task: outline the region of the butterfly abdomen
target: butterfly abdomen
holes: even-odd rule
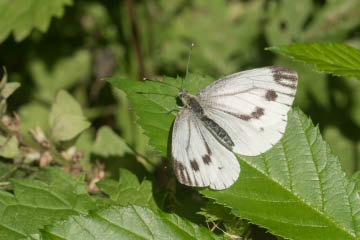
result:
[[[222,128],[214,121],[206,116],[207,115],[203,115],[200,119],[211,132],[212,132],[220,139],[230,148],[234,146],[234,143],[226,131]]]

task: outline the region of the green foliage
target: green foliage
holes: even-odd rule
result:
[[[5,67],[4,69],[4,73],[1,79],[0,84],[0,116],[2,116],[6,113],[7,107],[7,100],[13,93],[16,89],[20,87],[20,84],[16,82],[8,83],[8,77]]]
[[[19,144],[17,139],[16,136],[13,136],[5,140],[3,137],[1,144],[0,142],[0,156],[7,158],[15,158],[19,153]]]
[[[130,204],[134,204],[140,206],[147,207],[155,211],[157,208],[153,195],[152,183],[146,179],[140,184],[136,176],[129,171],[124,169],[120,169],[120,176],[119,181],[110,180],[104,180],[96,184],[104,193],[108,194],[110,198],[114,204],[122,206],[126,206]]]
[[[280,142],[268,152],[257,157],[248,157],[238,156],[242,171],[238,180],[231,188],[221,191],[214,191],[206,190],[200,191],[206,196],[231,208],[234,214],[265,227],[276,234],[293,239],[307,239],[314,235],[318,239],[328,239],[334,236],[339,239],[352,239],[358,237],[357,227],[360,222],[357,212],[360,207],[360,200],[352,185],[346,178],[340,167],[338,159],[330,153],[329,147],[322,139],[319,132],[301,111],[297,110],[289,113],[289,121],[285,135]],[[109,79],[108,81],[119,87],[127,93],[132,101],[133,107],[139,118],[139,123],[144,128],[146,135],[158,141],[150,141],[165,157],[168,152],[168,142],[169,132],[164,131],[171,128],[174,114],[165,114],[175,102],[174,96],[168,95],[174,90],[167,85],[153,82],[130,84],[131,80],[121,79]],[[200,85],[192,87],[192,83],[204,82],[208,83],[212,78],[201,78],[195,75],[190,75],[187,84],[192,92],[197,88],[202,89]],[[174,79],[165,79],[164,83],[178,86],[181,81]],[[152,122],[148,119],[158,114],[164,114]],[[305,229],[300,235],[297,230],[299,226]],[[164,128],[163,132],[159,132],[159,126]],[[142,105],[146,102],[146,110]],[[142,91],[141,94],[135,91]]]
[[[107,78],[106,80],[125,92],[128,96],[132,103],[133,110],[136,112],[138,117],[139,117],[138,122],[144,130],[146,135],[150,138],[149,142],[153,145],[155,149],[161,152],[166,156],[168,146],[169,132],[176,114],[174,111],[170,112],[172,110],[177,107],[176,99],[181,83],[181,78],[176,78],[164,77],[163,82],[165,84],[148,81],[144,83],[127,79]],[[192,74],[185,81],[184,85],[189,93],[195,93],[200,89],[209,84],[213,79],[208,77],[203,79],[200,75]],[[170,88],[167,84],[171,84]]]
[[[71,215],[85,214],[92,209],[96,209],[96,201],[88,195],[87,190],[82,177],[75,179],[58,169],[48,169],[47,172],[50,180],[48,184],[43,182],[33,180],[17,179],[11,180],[13,187],[14,195],[0,190],[0,214],[1,218],[0,231],[0,238],[9,240],[23,238],[30,234],[37,233],[40,228],[54,220],[65,219]]]
[[[359,205],[360,108],[359,57],[360,39],[358,35],[360,2],[339,0],[325,1],[257,0],[219,1],[150,0],[144,1],[0,0],[0,61],[7,71],[0,78],[0,239],[37,239],[126,238],[203,239],[222,238],[254,240],[277,239],[358,239],[359,235],[358,211]],[[289,124],[285,137],[269,152],[257,157],[238,156],[242,170],[239,180],[229,189],[222,191],[212,191],[187,187],[178,183],[172,171],[169,156],[172,125],[176,115],[178,89],[185,74],[189,45],[194,43],[189,75],[184,84],[185,88],[194,94],[214,80],[231,73],[262,66],[277,65],[286,66],[299,72],[299,84],[295,102],[297,108],[289,113]],[[140,81],[144,77],[165,82]]]
[[[58,94],[49,114],[49,121],[52,132],[51,135],[54,140],[59,141],[63,141],[70,140],[90,126],[90,122],[87,121],[83,115],[82,110],[80,106],[73,97],[64,91],[60,91]]]
[[[158,212],[154,212],[147,208],[132,205],[128,207],[113,207],[95,212],[86,217],[71,217],[68,221],[56,223],[54,225],[46,227],[42,234],[47,239],[89,239],[139,239],[224,239],[210,232],[206,228],[198,226],[175,215]]]
[[[53,16],[60,17],[64,14],[64,9],[65,5],[72,5],[72,0],[51,1],[41,0],[14,0],[16,1],[8,0],[2,0],[0,3],[0,29],[2,29],[0,33],[0,43],[12,32],[13,32],[17,41],[21,41],[27,36],[28,36],[32,29],[36,28],[44,32],[49,28],[50,21]]]
[[[296,60],[301,61],[305,63],[314,65],[315,69],[322,72],[329,73],[340,76],[355,77],[360,79],[360,50],[356,49],[340,43],[331,43],[327,44],[321,43],[296,43],[289,46],[281,46],[268,48],[273,51],[284,55],[289,56]]]
[[[269,151],[257,157],[238,157],[243,172],[236,183],[231,188],[224,191],[212,191],[206,190],[200,191],[206,196],[231,208],[233,213],[238,216],[265,227],[277,235],[292,239],[358,239],[360,234],[358,230],[360,222],[358,211],[360,207],[360,198],[354,188],[354,184],[347,179],[341,169],[338,159],[330,151],[329,147],[322,139],[319,131],[301,111],[295,110],[289,114],[289,120],[285,136]],[[299,227],[302,231],[298,232]]]
[[[90,72],[90,67],[91,57],[89,52],[85,50],[79,50],[71,56],[57,60],[54,68],[48,69],[47,63],[39,59],[35,59],[29,64],[29,68],[31,75],[32,75],[39,90],[36,95],[36,98],[47,102],[51,102],[55,99],[54,97],[58,91],[71,87],[76,84],[79,80],[83,80]]]
[[[100,155],[104,157],[113,156],[122,156],[126,153],[132,153],[132,150],[126,145],[125,141],[121,138],[115,133],[114,133],[112,129],[106,126],[102,126],[98,131],[96,138],[96,140],[92,149],[93,153]]]

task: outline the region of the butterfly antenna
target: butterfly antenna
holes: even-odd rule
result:
[[[194,43],[192,43],[190,47],[189,57],[188,58],[186,70],[185,80],[186,80],[188,75],[189,69],[190,59],[191,61],[192,50],[194,46]],[[183,84],[184,84],[184,80],[183,78],[181,85],[181,90],[182,90],[184,89]]]
[[[144,76],[143,81],[149,81],[163,84],[177,89],[180,90],[178,87],[168,83],[161,81],[153,80],[145,77]]]

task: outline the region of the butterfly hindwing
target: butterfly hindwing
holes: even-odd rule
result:
[[[178,180],[182,183],[189,186],[205,187],[208,186],[212,189],[218,190],[227,188],[235,182],[239,175],[240,171],[240,166],[234,154],[217,140],[213,135],[195,115],[188,108],[183,108],[178,114],[174,124],[172,138],[172,152],[173,168]]]
[[[251,156],[260,154],[271,148],[282,136],[285,130],[287,119],[287,115],[295,96],[297,84],[297,76],[296,72],[283,67],[278,67],[274,66],[255,69],[236,73],[216,81],[205,88],[198,95],[199,99],[204,109],[206,115],[226,131],[234,143],[232,150],[237,153]]]

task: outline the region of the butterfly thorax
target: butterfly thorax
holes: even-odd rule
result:
[[[188,93],[184,91],[182,91],[179,93],[179,97],[184,105],[184,107],[189,108],[196,116],[200,118],[204,116],[204,112],[203,108],[200,103],[198,98],[195,96]]]
[[[208,117],[205,112],[203,107],[201,105],[199,99],[195,96],[188,93],[184,91],[179,92],[179,97],[183,103],[186,108],[190,109],[195,116],[200,120],[202,121],[206,128],[208,128],[210,132],[214,134],[214,136],[220,140],[226,146],[231,149],[234,145],[234,143],[226,131],[221,127],[213,120]]]

